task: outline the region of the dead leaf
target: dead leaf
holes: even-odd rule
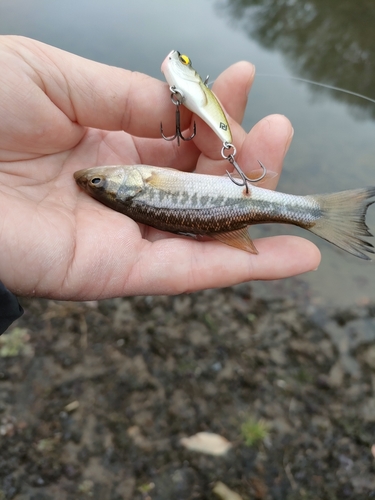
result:
[[[180,439],[180,442],[184,447],[190,450],[216,456],[221,456],[227,453],[227,451],[233,446],[228,440],[221,436],[217,434],[208,432],[200,432],[192,436]]]
[[[242,498],[240,495],[229,488],[223,483],[219,481],[215,485],[213,489],[213,493],[218,496],[221,500],[242,500]]]

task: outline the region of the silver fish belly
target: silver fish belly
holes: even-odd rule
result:
[[[369,259],[368,253],[373,253],[373,246],[361,237],[372,236],[365,223],[365,216],[368,206],[375,201],[375,188],[373,187],[324,195],[298,196],[276,192],[249,185],[247,189],[241,189],[226,177],[186,173],[171,169],[142,165],[116,166],[96,167],[74,173],[77,183],[92,196],[106,205],[130,217],[136,221],[166,231],[210,236],[230,245],[254,253],[258,253],[248,233],[248,225],[274,222],[293,224],[309,230],[352,254],[365,259]]]

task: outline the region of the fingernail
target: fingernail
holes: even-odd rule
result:
[[[256,68],[254,64],[250,63],[247,64],[250,64],[252,67],[252,72],[248,80],[246,88],[246,95],[249,95],[252,85],[254,81],[255,71],[256,73]]]
[[[287,152],[289,148],[293,138],[294,134],[294,129],[295,128],[291,127],[291,132],[286,142],[285,150],[285,154]]]

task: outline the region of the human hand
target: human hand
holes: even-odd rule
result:
[[[197,135],[194,141],[178,145],[161,140],[159,125],[162,119],[165,133],[173,133],[174,113],[167,84],[144,75],[96,63],[27,38],[1,36],[0,41],[0,223],[0,279],[13,293],[59,299],[88,300],[139,294],[175,294],[207,288],[228,286],[244,281],[287,277],[314,269],[319,263],[319,251],[311,242],[297,237],[282,236],[260,239],[256,243],[260,255],[252,255],[214,241],[199,241],[166,233],[141,225],[93,200],[76,185],[72,175],[76,170],[101,165],[142,163],[213,174],[223,174],[229,165],[220,156],[220,142],[202,121],[197,120]],[[258,168],[257,159],[279,173],[292,136],[292,127],[285,117],[273,115],[262,120],[247,134],[240,126],[254,74],[253,65],[242,62],[231,66],[218,77],[213,88],[229,115],[238,161],[245,173]],[[188,110],[182,109],[182,127],[187,129],[194,119]],[[266,187],[274,187],[272,179]]]

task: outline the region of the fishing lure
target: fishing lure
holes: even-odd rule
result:
[[[263,179],[266,175],[267,171],[263,164],[259,162],[263,171],[259,178],[253,179],[247,177],[238,164],[235,159],[236,149],[232,143],[232,135],[229,123],[222,107],[219,101],[215,95],[207,85],[208,77],[203,81],[200,76],[193,67],[189,57],[185,55],[181,55],[178,51],[172,50],[162,63],[161,70],[165,77],[170,87],[171,95],[171,99],[176,108],[176,127],[175,134],[170,137],[166,137],[163,132],[163,128],[161,123],[161,133],[163,138],[167,140],[173,140],[177,138],[178,144],[180,144],[179,140],[190,141],[196,134],[196,126],[194,121],[194,129],[192,135],[186,139],[183,135],[180,128],[180,115],[179,106],[182,104],[205,121],[221,140],[223,144],[221,151],[222,157],[230,162],[239,175],[241,180],[235,178],[227,170],[227,174],[232,181],[239,186],[244,186],[248,193],[248,182],[257,182]]]

